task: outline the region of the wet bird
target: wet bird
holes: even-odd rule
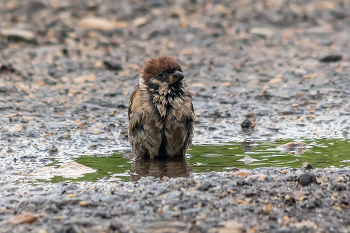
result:
[[[142,69],[141,72],[138,85],[130,98],[128,113],[129,121],[128,134],[132,149],[138,158],[145,157],[169,157],[184,156],[192,142],[193,130],[195,118],[191,95],[184,81],[184,76],[179,61],[173,57],[162,55],[148,61]]]

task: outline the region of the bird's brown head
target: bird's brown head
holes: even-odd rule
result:
[[[162,83],[169,85],[179,83],[184,77],[180,64],[178,60],[172,57],[164,55],[162,55],[148,61],[142,69],[141,73],[141,77],[145,83],[153,84]]]

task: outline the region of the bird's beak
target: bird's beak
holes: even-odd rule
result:
[[[184,78],[184,74],[183,76],[182,72],[178,71],[176,71],[172,74],[171,74],[169,78],[171,84],[172,83],[176,83],[180,81]]]

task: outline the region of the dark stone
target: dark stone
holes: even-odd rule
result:
[[[93,212],[93,216],[98,217],[100,217],[104,219],[109,219],[111,218],[111,214],[107,212],[103,211],[102,211],[97,210]]]
[[[332,62],[336,62],[342,60],[342,55],[329,55],[322,57],[320,60],[320,62],[326,62],[324,63]]]
[[[9,91],[9,88],[5,86],[0,86],[0,93],[5,93]]]
[[[56,85],[57,83],[57,81],[55,79],[46,77],[45,79],[44,77],[44,82],[49,85]]]
[[[66,185],[66,186],[62,188],[62,194],[63,194],[70,190],[75,190],[79,187],[75,184],[70,184]]]
[[[64,232],[67,233],[79,233],[83,232],[81,230],[77,225],[74,224],[66,226]]]
[[[246,119],[240,124],[242,128],[243,129],[247,129],[251,128],[255,126],[255,122],[252,121],[248,119]]]
[[[348,13],[344,7],[344,9],[342,8],[334,10],[333,10],[330,12],[333,17],[337,20],[343,19],[346,18]]]
[[[197,188],[199,191],[206,191],[212,187],[214,186],[210,183],[208,182],[206,182],[202,184]]]
[[[305,186],[310,185],[312,183],[316,183],[316,176],[314,174],[310,173],[305,173],[301,175],[300,174],[299,181],[300,185]]]
[[[331,186],[331,190],[338,191],[338,192],[341,191],[345,190],[348,188],[343,184],[334,184]]]
[[[114,221],[110,223],[109,229],[115,232],[121,232],[122,230],[121,231],[122,227],[122,224]]]
[[[116,60],[112,58],[108,58],[104,60],[104,65],[106,68],[106,69],[119,71],[123,69],[121,64]]]
[[[51,67],[48,72],[48,74],[54,78],[58,78],[62,77],[66,75],[66,71],[64,70],[59,70],[54,67]]]
[[[16,72],[16,70],[13,66],[12,64],[2,64],[0,67],[0,73],[4,72],[8,71],[6,72],[10,72],[12,73]]]
[[[59,209],[56,204],[52,204],[52,205],[47,206],[45,209],[46,212],[53,213],[58,213],[59,211]]]
[[[24,155],[26,156],[22,156],[21,155],[20,160],[25,160],[37,158],[36,156],[30,155]]]
[[[51,154],[59,152],[58,151],[57,147],[56,146],[52,146],[49,150],[50,155]]]

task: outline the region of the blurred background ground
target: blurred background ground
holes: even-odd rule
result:
[[[242,142],[248,138],[256,141],[303,138],[330,138],[347,137],[349,126],[348,117],[350,113],[349,96],[349,41],[350,31],[349,4],[345,1],[289,1],[285,0],[253,1],[70,1],[26,1],[2,0],[0,6],[0,94],[0,133],[2,160],[10,164],[22,157],[38,161],[42,158],[55,157],[61,161],[70,160],[72,155],[89,154],[100,154],[109,155],[116,150],[126,151],[130,149],[126,136],[128,99],[138,81],[139,72],[146,60],[164,53],[178,58],[182,65],[189,88],[192,92],[196,118],[194,144],[229,142]],[[247,117],[256,122],[255,130],[246,134],[242,132],[240,123]],[[27,173],[38,167],[36,162],[26,165]],[[41,166],[48,164],[43,160]]]
[[[327,136],[331,137],[346,136],[349,128],[347,117],[350,113],[348,100],[349,72],[349,4],[345,1],[178,1],[33,1],[3,1],[0,5],[1,50],[0,55],[0,103],[2,152],[8,154],[10,144],[20,144],[24,148],[43,151],[55,146],[61,151],[85,153],[92,144],[102,144],[101,153],[108,153],[113,149],[129,149],[128,144],[125,140],[127,121],[126,113],[129,97],[138,81],[138,74],[146,60],[162,54],[170,55],[179,59],[186,75],[186,80],[193,95],[196,114],[196,134],[193,143],[238,141],[244,139],[240,125],[247,113],[254,113],[257,124],[253,137],[260,139],[314,137]]]

